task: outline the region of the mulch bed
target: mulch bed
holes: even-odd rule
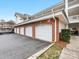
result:
[[[57,41],[55,44],[42,54],[36,59],[59,59],[59,57],[61,53],[63,48],[65,48],[68,43],[61,41]]]
[[[66,46],[68,43],[61,41],[57,41],[56,44],[57,45],[62,48],[66,47]]]

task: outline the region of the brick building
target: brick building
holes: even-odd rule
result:
[[[68,29],[68,24],[74,20],[71,20],[70,17],[72,16],[79,15],[79,0],[65,0],[65,3],[64,1],[56,5],[49,8],[43,10],[35,14],[30,16],[31,15],[25,14],[27,15],[18,13],[15,14],[16,18],[16,19],[18,22],[15,27],[14,29],[15,33],[26,36],[30,37],[34,39],[38,39],[43,40],[49,42],[55,42],[59,40],[59,33],[60,33],[62,29]],[[75,21],[77,21],[76,19]]]

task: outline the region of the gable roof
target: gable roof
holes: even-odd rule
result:
[[[35,14],[30,16],[31,17],[29,21],[27,21],[17,24],[19,25],[29,23],[34,22],[38,20],[38,21],[46,18],[50,16],[51,17],[52,15],[53,17],[55,13],[55,17],[57,13],[59,13],[63,14],[67,21],[69,22],[69,21],[66,15],[65,10],[65,6],[64,1],[61,2],[55,5],[41,11]],[[68,1],[71,2],[70,0]],[[75,0],[71,0],[73,1]],[[53,13],[54,13],[54,14],[53,15]]]
[[[18,16],[24,20],[28,19],[27,18],[27,15],[29,17],[31,16],[27,14],[23,14],[16,12],[15,14],[16,18]]]

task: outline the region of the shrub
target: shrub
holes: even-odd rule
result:
[[[70,34],[71,34],[69,29],[62,29],[61,33],[61,37],[62,41],[69,43],[70,41]]]

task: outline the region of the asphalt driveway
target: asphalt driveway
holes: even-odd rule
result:
[[[3,34],[5,35],[0,35],[0,59],[27,59],[27,57],[28,57],[39,51],[50,44],[50,43],[38,40],[33,40],[30,38],[19,35],[15,34]]]

